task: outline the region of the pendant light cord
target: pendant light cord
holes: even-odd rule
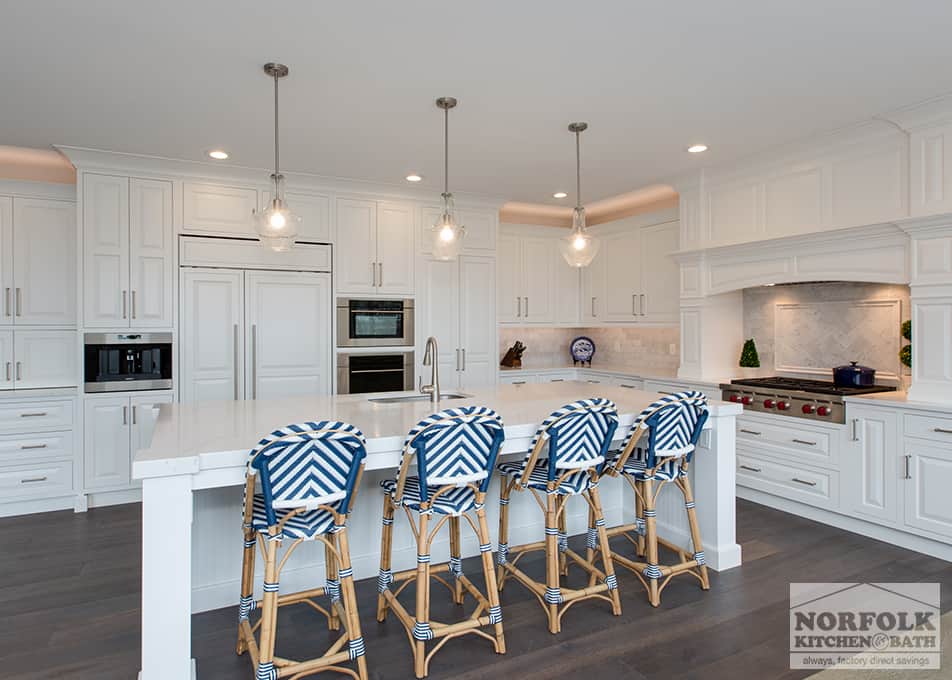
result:
[[[576,208],[582,208],[581,194],[580,171],[580,131],[575,131],[576,141],[576,154],[577,188],[577,201]]]
[[[444,203],[448,194],[448,166],[449,168],[448,159],[448,117],[449,109],[445,107],[444,112]]]
[[[274,167],[275,183],[277,183],[277,177],[279,174],[279,126],[278,122],[279,110],[278,87],[279,76],[276,72],[273,77],[274,79],[274,143],[275,147],[274,154]]]

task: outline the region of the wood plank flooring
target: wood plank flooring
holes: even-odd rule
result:
[[[430,679],[478,680],[494,677],[540,680],[548,678],[703,679],[793,680],[810,674],[788,669],[788,584],[792,581],[925,581],[952,584],[952,564],[746,502],[738,501],[738,537],[744,549],[744,567],[721,574],[712,572],[712,591],[703,594],[690,576],[679,577],[664,591],[661,609],[652,610],[634,576],[619,569],[623,616],[612,617],[606,603],[579,603],[566,614],[561,635],[549,635],[540,606],[518,583],[508,582],[502,597],[508,654],[497,657],[487,642],[471,636],[451,641],[433,658]],[[0,678],[23,680],[51,679],[133,680],[139,665],[140,506],[130,505],[90,510],[86,515],[61,512],[0,520]],[[234,655],[236,609],[228,608],[193,617],[193,649],[201,680],[250,679],[254,676],[247,658]],[[371,678],[378,680],[412,679],[412,659],[405,634],[395,618],[382,625],[374,621],[376,585],[372,580],[357,584]],[[311,657],[329,641],[324,622],[305,607],[283,608],[279,622],[278,652],[285,656]],[[457,611],[438,585],[433,594],[434,618],[451,621]],[[541,559],[522,561],[529,573],[543,574]],[[952,609],[952,587],[943,587],[943,612]],[[478,574],[478,566],[470,559],[463,566],[470,575]]]

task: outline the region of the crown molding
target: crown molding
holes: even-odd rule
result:
[[[19,180],[0,179],[0,194],[17,197],[39,198],[72,201],[76,201],[76,188],[75,184]]]
[[[906,131],[911,132],[919,129],[952,121],[952,93],[950,93],[891,111],[880,116],[878,118],[889,121]]]

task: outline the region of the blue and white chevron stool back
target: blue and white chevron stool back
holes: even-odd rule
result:
[[[617,409],[615,403],[605,398],[591,398],[569,403],[551,413],[541,424],[533,437],[525,463],[527,464],[539,440],[545,436],[548,440],[548,479],[553,482],[563,471],[595,468],[600,472],[605,461],[610,444],[618,425]]]
[[[706,394],[696,391],[687,391],[664,396],[657,400],[643,410],[635,420],[622,447],[623,450],[632,438],[642,437],[644,430],[648,429],[648,445],[646,449],[645,463],[648,469],[655,468],[659,459],[669,459],[685,457],[690,462],[709,412]]]
[[[352,425],[337,421],[320,421],[292,424],[274,431],[262,439],[250,454],[248,473],[260,475],[268,525],[276,524],[275,509],[315,509],[319,506],[337,503],[337,512],[346,515],[361,464],[366,455],[366,441],[362,432]]]
[[[410,430],[404,443],[403,456],[416,456],[417,471],[420,479],[421,501],[426,502],[428,498],[427,487],[450,486],[463,486],[477,483],[481,492],[486,492],[504,434],[501,417],[492,409],[482,406],[468,406],[443,410],[422,420]]]

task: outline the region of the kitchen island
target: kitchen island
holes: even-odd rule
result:
[[[142,644],[142,680],[185,680],[196,675],[191,653],[191,613],[233,605],[237,603],[241,558],[241,499],[247,453],[264,434],[289,423],[327,419],[347,421],[362,429],[367,439],[366,471],[356,497],[349,525],[355,578],[369,578],[377,574],[382,502],[377,482],[394,474],[400,463],[402,442],[408,429],[436,409],[428,400],[393,403],[370,402],[381,395],[341,395],[273,400],[215,401],[192,404],[163,404],[159,409],[150,446],[136,453],[132,473],[143,485]],[[719,571],[739,566],[742,557],[735,536],[735,416],[742,412],[739,405],[712,400],[710,412],[691,471],[708,566]],[[444,400],[438,408],[480,404],[494,408],[503,418],[506,438],[501,448],[501,459],[523,456],[539,423],[552,411],[570,401],[596,396],[612,399],[618,407],[620,421],[615,444],[620,444],[636,415],[658,397],[657,393],[576,382],[509,385],[470,391],[471,398]],[[298,550],[282,577],[282,586],[290,590],[318,586],[323,580],[323,550],[309,544]],[[658,533],[674,543],[688,545],[689,538],[682,499],[666,487],[658,502]],[[531,498],[519,498],[510,505],[510,542],[517,544],[541,538],[543,519]],[[622,480],[605,479],[600,488],[609,526],[633,520],[633,502]],[[409,568],[416,561],[410,529],[398,520],[394,532],[393,569]],[[570,535],[583,532],[587,514],[583,503],[575,503],[567,520]],[[497,486],[489,492],[488,512],[495,536]],[[448,559],[448,543],[433,543],[434,563]],[[476,542],[469,536],[463,542],[464,557],[479,553]]]

